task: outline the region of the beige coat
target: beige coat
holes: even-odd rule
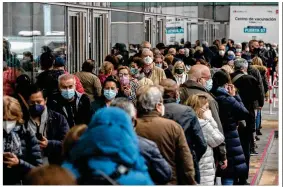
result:
[[[162,80],[167,78],[166,77],[164,70],[158,67],[154,66],[152,70],[152,74],[148,78],[152,80],[152,81],[155,85],[159,85]]]

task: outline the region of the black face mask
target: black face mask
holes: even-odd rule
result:
[[[37,117],[41,116],[45,108],[45,106],[37,104],[33,104],[35,105],[31,105],[29,108],[30,115],[33,117]]]

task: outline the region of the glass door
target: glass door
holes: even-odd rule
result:
[[[165,43],[166,37],[166,17],[157,17],[157,39],[156,43]]]
[[[90,23],[89,34],[90,38],[89,47],[90,45],[89,54],[90,58],[94,59],[95,61],[95,70],[97,74],[99,72],[98,71],[102,64],[107,54],[110,54],[109,31],[109,25],[110,27],[109,20],[109,16],[107,12],[98,12],[94,10],[90,12]]]
[[[88,49],[87,40],[88,42],[87,33],[88,29],[87,14],[87,10],[73,9],[69,8],[68,11],[68,46],[67,51],[68,49],[67,55],[68,53],[67,60],[67,69],[69,73],[74,73],[81,70],[82,63],[88,58],[88,54],[87,53]]]

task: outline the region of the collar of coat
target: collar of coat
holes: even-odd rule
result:
[[[160,113],[156,111],[153,111],[143,114],[140,115],[140,118],[151,117],[161,117]]]
[[[198,83],[192,80],[187,80],[184,84],[180,85],[180,87],[184,87],[188,89],[194,89],[199,90],[205,92],[211,96],[211,97],[215,99],[215,97],[204,87]]]

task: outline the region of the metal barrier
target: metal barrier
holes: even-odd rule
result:
[[[273,108],[277,108],[278,106],[276,104],[276,100],[278,97],[278,88],[279,84],[278,81],[278,75],[275,71],[273,74],[274,75],[270,75],[270,71],[268,71],[268,77],[267,75],[269,82],[269,115],[274,114],[273,112]],[[272,83],[272,78],[273,76],[273,81]]]

